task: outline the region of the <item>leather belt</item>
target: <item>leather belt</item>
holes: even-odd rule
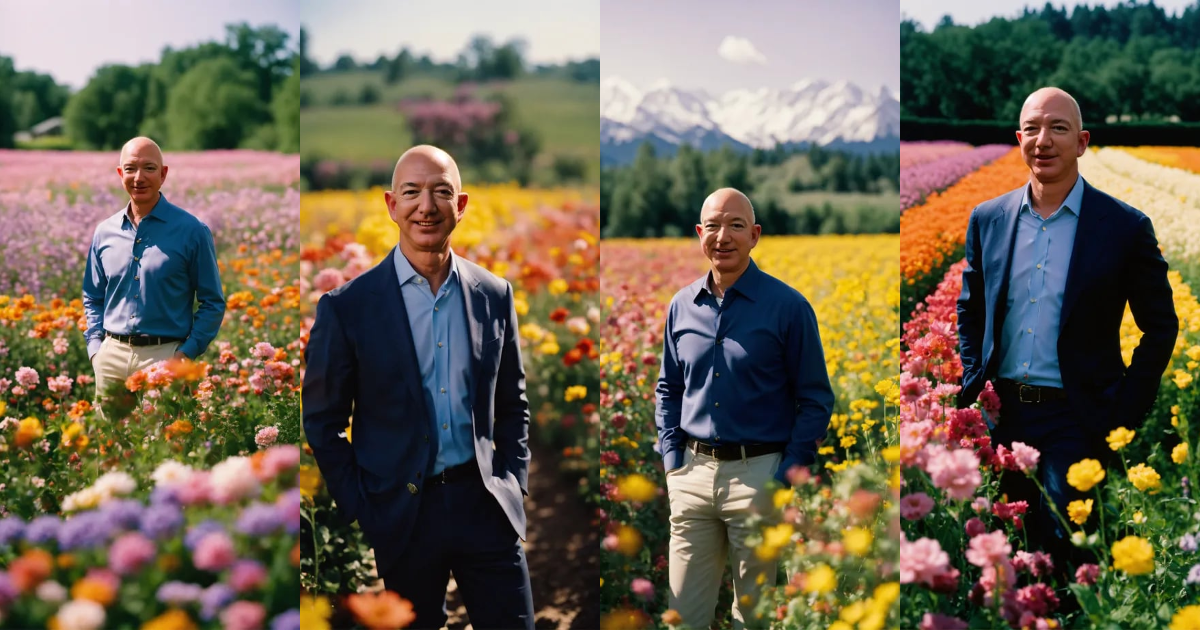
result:
[[[473,460],[457,466],[446,468],[442,472],[431,475],[426,481],[424,485],[441,485],[466,481],[472,479],[480,479],[480,475],[478,464]]]
[[[1006,379],[998,379],[996,389],[998,394],[1009,396],[1015,396],[1020,403],[1035,404],[1066,399],[1067,395],[1064,389],[1044,386],[1029,385]]]
[[[769,454],[785,452],[786,443],[770,443],[742,445],[737,444],[712,445],[689,438],[687,442],[687,448],[698,454],[706,455],[722,461],[737,460]]]
[[[106,336],[134,346],[141,346],[160,345],[170,343],[181,343],[183,339],[169,337],[140,335],[122,335],[106,332]]]

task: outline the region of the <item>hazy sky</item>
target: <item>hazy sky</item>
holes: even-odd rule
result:
[[[404,46],[417,55],[428,54],[436,61],[454,61],[474,34],[486,34],[499,44],[518,37],[527,41],[526,60],[533,63],[558,63],[598,56],[600,52],[600,0],[514,0],[508,3],[489,0],[462,0],[451,3],[428,2],[422,3],[387,0],[300,0],[301,22],[309,34],[308,55],[322,66],[329,65],[345,52],[361,62],[373,61],[381,54],[392,57]]]
[[[225,41],[225,24],[246,22],[255,27],[272,24],[292,34],[289,45],[298,47],[299,19],[294,0],[222,0],[153,2],[145,0],[58,0],[43,2],[21,2],[14,0],[0,0],[0,54],[12,57],[17,70],[32,70],[50,75],[77,90],[84,85],[99,66],[115,63],[131,65],[159,60],[163,48],[169,45],[176,49],[207,41]]]
[[[702,88],[716,95],[734,88],[786,87],[802,79],[848,80],[871,92],[883,84],[898,94],[899,80],[899,4],[897,0],[760,0],[737,4],[722,0],[605,0],[601,13],[602,75],[623,77],[644,90],[661,79],[683,88]]]
[[[960,0],[900,0],[902,13],[907,17],[913,18],[920,23],[928,30],[932,29],[944,15],[951,15],[955,23],[972,26],[989,20],[993,17],[1013,17],[1019,15],[1027,5],[1040,10],[1046,3],[1026,0],[988,0],[984,2],[964,2]],[[1177,15],[1197,0],[1155,0],[1155,4],[1165,10],[1168,15]],[[1081,4],[1092,6],[1103,5],[1110,8],[1122,3],[1121,0],[1091,0],[1083,2],[1057,0],[1050,3],[1054,6],[1071,8]]]

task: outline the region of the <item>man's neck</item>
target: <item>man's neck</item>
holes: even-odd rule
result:
[[[158,193],[153,202],[143,205],[139,204],[131,198],[130,202],[129,213],[132,222],[137,226],[157,205],[161,197],[161,193]]]
[[[718,298],[723,298],[727,289],[734,285],[739,278],[743,276],[748,266],[733,272],[723,273],[714,268],[711,270],[710,291]]]
[[[1078,180],[1078,171],[1075,171],[1072,175],[1056,182],[1043,183],[1033,176],[1030,181],[1030,202],[1032,209],[1045,219],[1055,212],[1063,204]]]
[[[451,251],[449,247],[444,251],[434,252],[417,251],[413,252],[406,252],[402,246],[399,252],[405,257],[416,272],[428,281],[431,292],[436,295],[442,285],[449,276],[451,261]]]

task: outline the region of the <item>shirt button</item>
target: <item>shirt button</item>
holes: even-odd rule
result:
[[[445,388],[441,388],[441,393],[446,393],[446,392]]]
[[[438,312],[440,308],[436,307],[434,309],[435,312]]]
[[[1028,362],[1024,362],[1023,365],[1023,366],[1028,367]]]
[[[722,338],[718,338],[716,341],[717,344],[720,345],[723,343],[723,339]]]
[[[142,239],[141,240],[140,238],[135,241],[136,243],[140,243]]]
[[[719,436],[716,436],[714,439],[714,441],[719,442],[720,440]]]
[[[443,343],[442,342],[438,342],[437,346],[440,348],[443,347]]]
[[[1037,264],[1036,267],[1037,269],[1041,269],[1042,267],[1042,265],[1041,264]]]
[[[1042,231],[1046,231],[1046,227],[1044,225],[1042,228]]]
[[[135,276],[134,280],[138,280],[141,279],[137,276]]]
[[[1033,333],[1033,329],[1032,328],[1028,328],[1030,329],[1027,329],[1028,334],[1029,333]]]
[[[134,261],[138,261],[141,259],[137,256],[135,256],[133,257]]]
[[[715,372],[715,377],[720,377],[720,373],[718,371],[716,374]]]
[[[1031,298],[1031,303],[1036,303],[1036,298]]]
[[[443,430],[447,430],[448,428],[448,424],[444,422],[442,426]]]
[[[716,404],[715,402],[715,407],[719,408],[720,405],[718,401]]]

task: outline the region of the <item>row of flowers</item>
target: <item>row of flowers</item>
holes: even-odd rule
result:
[[[961,153],[969,152],[973,149],[972,145],[964,142],[943,140],[937,141],[909,141],[901,142],[900,149],[900,169],[906,169],[933,161],[945,157]]]
[[[898,370],[898,281],[895,237],[764,237],[753,254],[761,269],[801,289],[817,311],[828,370],[838,398],[830,431],[821,447],[818,473],[797,469],[792,476],[794,487],[774,494],[776,511],[756,517],[753,544],[759,556],[778,558],[786,578],[754,604],[760,617],[778,627],[805,628],[839,623],[866,628],[881,628],[890,620],[899,591],[894,572],[897,552],[896,505],[888,485],[896,483],[899,471],[884,460],[897,454],[885,447],[897,438],[886,411],[896,388],[891,378]],[[602,336],[599,432],[593,455],[600,463],[591,476],[587,494],[593,498],[603,535],[601,603],[606,627],[643,627],[680,622],[675,612],[667,609],[667,574],[668,510],[661,456],[655,452],[654,396],[666,308],[673,293],[702,275],[706,267],[693,242],[684,240],[603,241],[603,291],[610,298]],[[727,584],[717,614],[722,615],[732,603]]]
[[[1121,149],[1143,160],[1200,174],[1200,147],[1144,146],[1138,147],[1118,147]]]
[[[902,166],[900,181],[901,212],[921,203],[932,193],[941,191],[981,166],[991,162],[1011,151],[1013,147],[1006,145],[984,145],[965,152],[957,152],[926,162]],[[902,143],[901,151],[903,155],[905,147]]]

